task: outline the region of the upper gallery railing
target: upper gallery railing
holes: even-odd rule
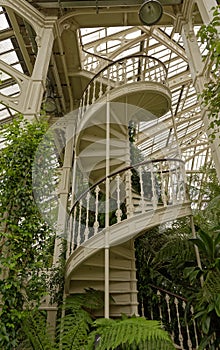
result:
[[[111,63],[106,67],[105,67],[99,72],[98,72],[90,82],[84,92],[82,97],[80,107],[81,115],[98,99],[111,90],[117,87],[136,82],[157,82],[166,85],[167,79],[167,70],[164,64],[159,60],[153,57],[145,55],[133,55],[118,60]]]
[[[185,173],[184,162],[179,159],[160,159],[156,160],[142,162],[111,174],[97,183],[90,187],[77,198],[71,209],[68,223],[70,238],[70,246],[69,253],[107,226],[111,226],[135,215],[159,208],[165,208],[171,205],[183,203],[187,201],[187,197],[185,181]],[[106,222],[106,213],[108,218],[108,222]]]

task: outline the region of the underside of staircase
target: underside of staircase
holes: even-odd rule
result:
[[[109,267],[110,273],[109,283],[110,301],[110,313],[111,317],[117,317],[124,313],[130,316],[137,313],[137,286],[134,249],[133,239],[119,245],[110,248],[110,263]],[[98,252],[87,259],[78,267],[74,271],[71,277],[69,288],[69,294],[82,293],[89,287],[98,290],[104,291],[104,277],[105,268],[104,249],[100,249]],[[104,310],[98,310],[95,316],[104,316]]]

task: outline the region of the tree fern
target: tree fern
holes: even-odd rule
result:
[[[99,319],[95,321],[94,326],[97,328],[90,334],[88,346],[88,350],[94,349],[94,345],[97,334],[99,337],[99,341],[97,342],[96,349],[99,350],[128,349],[161,350],[171,350],[175,349],[175,348],[167,332],[162,329],[160,323],[157,321],[147,320],[144,318],[131,318],[118,321],[120,320],[103,319]]]
[[[62,350],[78,350],[83,349],[86,344],[87,337],[89,330],[89,328],[92,323],[92,319],[89,313],[81,308],[81,304],[78,300],[73,298],[72,300],[68,300],[64,307],[65,311],[65,315],[60,321],[58,327],[57,343],[62,344]]]
[[[22,323],[22,330],[24,334],[26,339],[22,342],[18,348],[18,349],[25,350],[55,350],[55,346],[51,336],[51,334],[49,330],[46,326],[46,319],[45,314],[37,310],[35,311],[29,311],[24,319]]]

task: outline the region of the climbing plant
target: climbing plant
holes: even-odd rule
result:
[[[219,36],[220,14],[220,5],[216,6],[218,7],[213,8],[213,18],[210,23],[202,25],[198,33],[198,37],[200,38],[202,43],[205,44],[206,52],[204,56],[204,60],[209,59],[210,62],[209,66],[210,76],[210,80],[205,85],[203,92],[201,93],[201,97],[203,104],[207,107],[209,115],[210,121],[210,128],[214,131],[211,133],[211,137],[213,140],[216,136],[216,131],[219,131],[220,123],[219,117],[220,99],[219,71],[220,57],[220,43]]]
[[[4,141],[4,146],[0,152],[0,216],[1,220],[0,241],[0,272],[1,276],[0,285],[0,348],[6,350],[10,350],[15,348],[19,341],[21,323],[27,309],[32,309],[38,306],[42,297],[46,293],[47,277],[46,269],[50,266],[53,247],[54,234],[50,227],[42,218],[38,208],[35,203],[33,196],[32,181],[32,167],[36,150],[44,135],[48,127],[46,121],[28,123],[21,115],[12,121],[12,123],[5,125],[1,128],[1,136]]]

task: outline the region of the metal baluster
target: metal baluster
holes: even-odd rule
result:
[[[144,77],[145,73],[144,75],[143,63],[143,59],[142,56],[139,60],[140,64],[140,80],[143,81],[144,81]]]
[[[152,321],[154,319],[153,310],[152,306],[150,309],[150,314]]]
[[[88,240],[89,230],[89,210],[90,196],[90,192],[88,192],[86,198],[86,225],[84,233],[85,241]]]
[[[185,168],[183,163],[181,162],[180,163],[181,182],[181,197],[184,202],[186,199],[186,195],[185,180]]]
[[[85,113],[86,105],[85,107],[86,103],[86,91],[85,91],[82,97],[82,111],[81,115],[83,118],[84,111]]]
[[[120,69],[120,64],[118,61],[116,64],[116,87],[120,85],[120,73],[119,75]]]
[[[157,294],[159,302],[158,304],[159,314],[159,316],[162,323],[163,320],[162,314],[161,301],[161,293],[158,289],[157,291]]]
[[[192,342],[190,336],[189,328],[188,326],[187,319],[185,320],[187,335],[187,343],[189,350],[192,350]],[[186,308],[186,304],[185,301],[183,301],[182,305],[184,312]]]
[[[97,81],[98,80],[94,79],[93,84],[92,99],[92,104],[95,102],[96,98],[96,89]]]
[[[160,170],[161,186],[161,196],[164,207],[168,206],[167,205],[167,197],[165,189],[165,181],[163,173],[163,163],[160,163]]]
[[[171,170],[172,165],[170,161],[168,161],[169,169],[169,179],[170,177],[169,186],[170,194],[171,204],[175,204],[176,201],[175,200],[174,190],[173,177],[172,168]]]
[[[127,218],[133,217],[134,209],[132,201],[132,187],[131,178],[132,174],[131,170],[126,171],[125,182],[126,200]]]
[[[116,178],[116,182],[117,188],[116,186],[117,196],[117,209],[116,211],[117,223],[121,222],[122,214],[122,210],[120,208],[120,203],[121,205],[120,198],[120,190],[121,178],[119,174],[117,174]]]
[[[139,177],[140,181],[139,179],[140,185],[140,192],[141,198],[139,207],[140,207],[142,213],[144,213],[145,209],[144,193],[143,187],[143,183],[142,172],[143,170],[141,166],[138,169],[139,173]]]
[[[109,92],[110,90],[110,71],[111,67],[108,67],[107,72],[107,87],[106,92]]]
[[[66,254],[67,260],[70,255],[71,255],[72,249],[73,232],[72,219],[73,219],[72,217],[72,213],[70,217],[69,216],[69,221],[67,218],[66,222],[67,234],[68,235],[67,238],[67,249]]]
[[[165,298],[167,306],[168,315],[168,319],[170,327],[171,329],[171,317],[170,302],[170,296],[167,294],[166,293]],[[174,332],[172,328],[171,338],[173,342],[174,340]]]
[[[89,107],[90,103],[90,95],[91,85],[89,85],[87,89],[87,96],[86,107],[86,111]]]
[[[100,99],[102,97],[103,93],[103,74],[101,74],[100,81],[99,97]]]
[[[197,349],[199,345],[198,338],[197,329],[195,320],[194,315],[194,309],[192,305],[190,308],[190,313],[191,311],[193,325],[194,331],[195,340],[196,344],[196,349]]]
[[[184,200],[183,189],[183,179],[182,168],[181,163],[179,163],[178,170],[178,191],[177,193],[178,201],[182,201]]]
[[[82,200],[80,200],[79,203],[79,216],[78,227],[77,242],[77,247],[79,247],[81,242],[81,224],[82,208]]]
[[[157,194],[156,192],[156,188],[154,169],[153,163],[150,163],[149,167],[150,167],[151,176],[152,190],[152,199],[153,209],[156,209],[157,208],[158,200]]]
[[[100,190],[99,186],[96,186],[95,191],[95,196],[96,194],[95,201],[95,221],[93,226],[94,228],[94,234],[95,236],[98,232],[99,225],[98,218],[98,208],[99,200],[98,198]]]
[[[122,65],[123,72],[122,75],[123,80],[123,84],[126,84],[127,80],[127,78],[126,74],[127,74],[125,62],[123,62]]]
[[[142,67],[143,71],[143,79],[145,82],[146,78],[146,73],[147,71],[146,66],[148,58],[144,57],[143,60],[143,69]]]
[[[76,236],[75,238],[76,230],[76,218],[77,206],[75,206],[73,216],[72,231],[72,243],[71,252],[73,252],[75,248],[76,242],[75,243]]]
[[[183,338],[181,330],[180,318],[179,313],[179,305],[178,307],[179,302],[177,298],[175,296],[174,303],[176,307],[176,311],[178,326],[179,336],[178,336],[181,348],[182,349],[184,350],[183,345]]]
[[[137,78],[138,80],[138,77],[136,77],[135,70],[135,58],[132,58],[132,70],[133,72],[132,77],[132,81],[135,82]]]
[[[144,307],[143,298],[141,300],[141,316],[144,317],[145,313]]]

